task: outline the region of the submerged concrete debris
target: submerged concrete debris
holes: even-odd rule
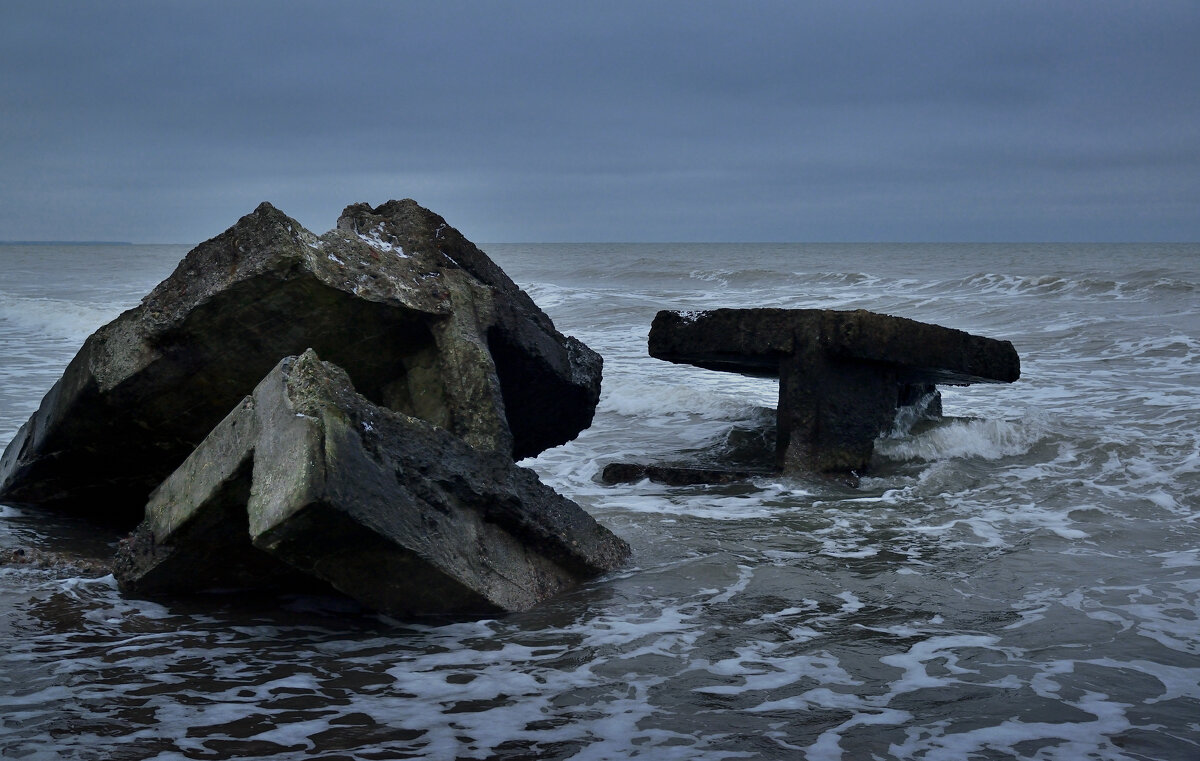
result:
[[[766,309],[721,309],[697,312],[660,311],[654,319],[649,336],[649,355],[663,360],[723,371],[780,378],[775,466],[785,474],[861,472],[869,467],[875,438],[890,427],[900,406],[923,404],[928,414],[941,414],[936,384],[1012,383],[1020,377],[1020,360],[1012,344],[914,320],[864,310]]]
[[[218,588],[330,585],[373,608],[397,615],[483,616],[527,608],[574,583],[616,567],[630,554],[626,544],[514,462],[568,441],[590,425],[599,396],[602,360],[584,344],[557,331],[547,316],[486,255],[437,215],[409,200],[347,206],[334,229],[319,237],[265,202],[224,233],[196,247],[140,304],[93,333],[0,459],[0,502],[62,510],[135,531],[121,546],[113,570],[123,589],[132,593],[187,592]]]
[[[319,237],[265,202],[224,233],[197,246],[140,304],[93,333],[0,459],[0,502],[63,509],[128,528],[139,522],[148,494],[190,454],[212,429],[283,358],[312,348],[347,371],[360,392],[377,404],[412,415],[452,432],[473,446],[520,459],[568,441],[590,425],[600,390],[601,357],[577,340],[559,333],[545,314],[487,256],[439,216],[406,199],[372,208],[362,203],[346,207],[335,229]]]
[[[267,584],[300,573],[314,576],[372,608],[395,615],[476,616],[523,610],[582,580],[616,567],[628,557],[629,547],[573,503],[541,483],[533,472],[515,465],[506,453],[476,449],[452,433],[406,414],[385,409],[356,394],[346,373],[309,351],[298,358],[285,358],[152,495],[143,523],[119,552],[114,571],[123,590],[144,593]]]
[[[756,476],[770,474],[760,471],[634,463],[610,463],[604,467],[599,477],[600,482],[611,485],[626,483],[634,483],[644,480],[671,486],[680,486],[726,484],[747,480]]]

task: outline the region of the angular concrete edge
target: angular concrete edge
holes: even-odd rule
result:
[[[374,609],[400,616],[440,615],[473,616],[523,610],[587,578],[617,567],[629,556],[629,547],[575,504],[541,483],[533,472],[516,466],[504,454],[476,449],[459,438],[424,421],[377,406],[356,394],[345,373],[310,352],[283,360],[154,493],[142,526],[120,550],[115,572],[122,587],[132,592],[179,591],[202,581],[209,586],[244,586],[248,568],[275,574],[281,566],[318,578]]]
[[[935,384],[1010,383],[1020,377],[1020,359],[1011,343],[909,319],[864,310],[764,309],[722,309],[690,312],[660,311],[653,321],[648,342],[649,355],[662,360],[722,371],[779,378],[776,467],[785,474],[845,472],[862,473],[870,464],[875,438],[889,428],[899,408],[920,404],[929,415],[940,415],[940,399]]]
[[[246,397],[209,435],[188,459],[153,491],[145,509],[146,518],[120,546],[113,563],[114,574],[127,592],[148,593],[191,591],[216,588],[262,588],[278,585],[297,586],[303,577],[296,570],[251,546],[246,508],[251,492],[253,456],[261,431],[253,397]]]
[[[92,334],[0,457],[0,499],[10,504],[64,510],[128,529],[139,522],[148,496],[281,359],[312,347],[347,371],[365,397],[446,428],[477,447],[496,449],[518,460],[571,440],[590,424],[599,397],[602,367],[599,355],[555,329],[549,317],[480,250],[437,215],[409,199],[372,207],[359,203],[344,210],[335,229],[318,237],[266,202],[224,232],[190,250],[173,272],[135,306]]]
[[[648,347],[650,356],[670,362],[755,375],[779,376],[779,362],[809,346],[842,359],[893,364],[907,383],[963,384],[1016,382],[1020,375],[1020,359],[1011,343],[911,319],[861,310],[839,310],[763,308],[657,312],[652,324]]]

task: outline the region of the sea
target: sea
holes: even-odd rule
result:
[[[0,568],[0,757],[7,759],[320,759],[328,761],[395,759],[684,759],[1159,760],[1200,758],[1200,244],[687,244],[494,244],[483,248],[555,321],[605,357],[603,391],[591,429],[523,464],[631,544],[629,564],[526,612],[488,620],[435,624],[393,620],[334,597],[225,593],[151,602],[120,594],[112,578],[14,563]],[[765,476],[727,485],[602,484],[597,476],[608,462],[744,464],[770,450],[777,382],[665,363],[647,356],[648,329],[657,310],[721,307],[869,309],[1012,341],[1022,361],[1016,384],[942,388],[944,417],[915,425],[901,418],[877,440],[872,468],[858,483]],[[138,300],[171,271],[188,246],[0,246],[0,446],[9,442],[89,334]],[[24,548],[105,556],[120,537],[64,517],[0,506],[0,553]]]

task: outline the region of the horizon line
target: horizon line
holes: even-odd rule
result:
[[[1026,245],[1030,244],[1053,245],[1075,244],[1080,245],[1182,244],[1200,244],[1200,240],[1170,239],[1090,240],[1073,239],[1047,240],[875,240],[731,240],[542,240],[486,241],[474,244],[478,246],[499,245],[934,245]],[[72,246],[95,245],[128,246],[195,246],[203,242],[142,242],[123,240],[0,240],[0,246],[42,246],[49,245]]]

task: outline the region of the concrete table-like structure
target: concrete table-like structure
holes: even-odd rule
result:
[[[697,312],[661,311],[654,319],[649,338],[649,355],[666,361],[750,375],[780,378],[777,418],[777,466],[784,472],[863,472],[870,463],[874,439],[891,425],[899,408],[926,398],[938,406],[935,384],[1013,383],[1020,375],[1020,360],[1011,343],[922,322],[862,310],[764,309],[721,309]]]

